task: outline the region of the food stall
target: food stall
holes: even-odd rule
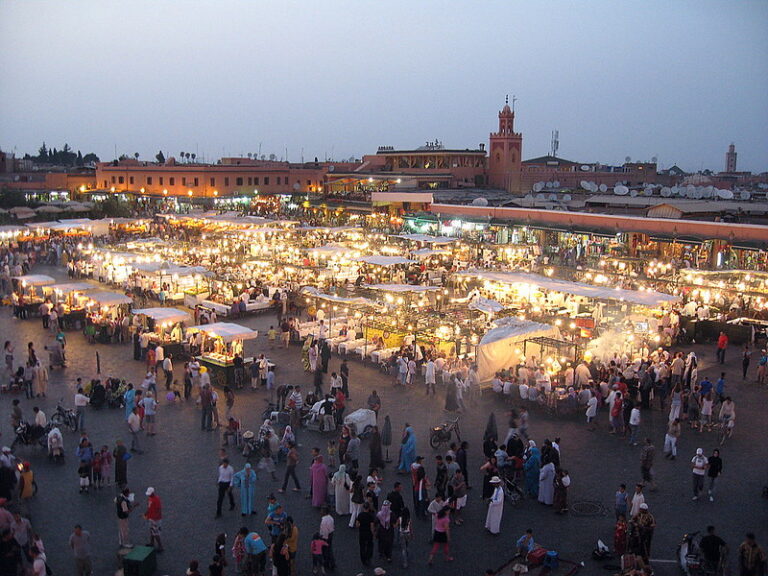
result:
[[[90,342],[111,343],[119,341],[121,336],[126,337],[122,332],[122,319],[130,313],[130,308],[133,302],[132,298],[122,293],[107,291],[96,291],[88,294],[86,323],[84,331],[86,336]]]
[[[155,345],[162,345],[166,356],[171,355],[175,358],[184,357],[184,323],[190,321],[192,317],[186,312],[172,307],[159,307],[155,308],[133,309],[134,319],[134,326],[139,326],[146,332],[151,343]]]
[[[96,285],[85,282],[72,282],[68,283],[62,283],[43,286],[43,295],[59,308],[60,307],[58,323],[62,329],[75,328],[79,328],[85,323],[86,313],[86,304],[88,300],[86,293],[98,289]]]
[[[194,326],[187,329],[187,335],[195,335],[199,333],[202,337],[199,343],[200,354],[196,357],[201,365],[206,367],[210,374],[211,384],[221,387],[227,385],[234,387],[236,383],[235,374],[236,370],[235,357],[238,356],[243,359],[243,364],[249,363],[253,360],[243,358],[243,342],[257,338],[259,332],[237,324],[219,322]]]
[[[12,278],[14,287],[14,292],[19,298],[19,306],[24,309],[24,313],[22,317],[27,317],[38,314],[38,309],[44,300],[43,296],[42,287],[55,284],[55,279],[49,276],[41,274],[27,274],[29,275],[16,276]]]

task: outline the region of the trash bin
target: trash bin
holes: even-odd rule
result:
[[[156,552],[153,547],[143,546],[137,546],[123,557],[123,566],[124,576],[153,576],[156,571]]]

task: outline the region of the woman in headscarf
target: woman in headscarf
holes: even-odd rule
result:
[[[494,490],[494,488],[491,484],[491,480],[499,475],[499,471],[497,463],[497,457],[492,456],[481,466],[480,470],[484,472],[482,487],[482,497],[484,501],[491,497]]]
[[[326,505],[327,495],[328,472],[323,460],[323,455],[317,455],[314,460],[310,468],[312,487],[312,506],[319,507]]]
[[[526,491],[532,498],[538,498],[539,484],[539,476],[541,465],[541,457],[540,452],[533,440],[529,440],[529,447],[527,453],[527,458],[524,465],[526,487]]]
[[[554,494],[555,466],[551,459],[548,457],[544,459],[547,461],[540,469],[539,476],[538,501],[543,504],[550,506],[553,504]]]
[[[129,383],[126,391],[123,396],[124,405],[125,409],[125,421],[131,415],[135,406],[135,391],[132,383]]]
[[[401,442],[400,459],[398,468],[398,472],[402,474],[407,474],[411,472],[411,466],[415,460],[416,456],[416,438],[412,427],[406,422],[404,429],[403,436]]]
[[[391,562],[394,533],[393,518],[391,512],[391,501],[385,500],[382,505],[381,509],[376,516],[376,533],[378,542],[379,558],[384,559]]]
[[[310,347],[308,352],[308,356],[310,368],[310,372],[314,374],[317,370],[317,367],[319,355],[317,344],[313,343]]]
[[[252,468],[250,463],[246,463],[243,469],[233,476],[233,486],[240,489],[241,516],[245,516],[256,512],[255,495],[256,473]]]
[[[338,470],[331,478],[331,484],[334,490],[335,502],[335,510],[337,515],[342,516],[350,514],[350,499],[349,490],[353,484],[346,471],[346,465],[341,464]]]
[[[308,372],[311,371],[311,367],[309,357],[309,352],[312,345],[313,340],[313,336],[309,335],[306,339],[302,347],[302,352],[301,356],[303,369]]]
[[[452,413],[458,410],[457,390],[457,386],[462,384],[457,382],[459,375],[455,375],[450,378],[446,387],[445,410]]]
[[[381,435],[378,426],[373,426],[370,435],[369,445],[370,453],[370,460],[369,467],[380,469],[384,467],[385,463],[382,454],[382,450]]]

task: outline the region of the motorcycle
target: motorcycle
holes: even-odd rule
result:
[[[461,442],[459,423],[459,419],[458,416],[455,420],[449,421],[442,424],[431,429],[429,441],[430,445],[433,449],[437,449],[443,444],[450,443],[453,433],[455,432],[458,441]]]
[[[77,431],[77,418],[76,414],[73,410],[63,407],[60,401],[57,406],[56,411],[50,418],[50,422],[54,427],[61,428],[67,427],[72,432]]]
[[[681,573],[685,576],[715,576],[722,575],[726,566],[728,565],[728,556],[726,548],[721,548],[720,558],[720,562],[718,566],[713,566],[706,561],[700,547],[701,540],[703,536],[699,531],[685,534],[682,541],[677,549],[677,557]]]
[[[50,425],[44,429],[37,426],[32,425],[22,420],[19,425],[15,430],[15,437],[11,445],[11,451],[18,445],[30,446],[31,445],[38,445],[41,447],[45,446],[45,440],[50,429]]]

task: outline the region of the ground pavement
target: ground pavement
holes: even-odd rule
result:
[[[621,481],[632,487],[639,478],[639,449],[627,446],[627,440],[607,435],[605,411],[600,414],[600,430],[588,432],[582,415],[558,419],[533,406],[529,433],[540,446],[545,438],[561,437],[562,464],[571,474],[570,503],[599,502],[605,506],[605,515],[560,515],[530,499],[515,507],[505,505],[501,537],[492,537],[483,530],[486,507],[480,500],[481,437],[490,411],[495,411],[501,437],[506,433],[504,405],[489,396],[462,416],[462,429],[470,445],[470,480],[473,485],[463,527],[452,527],[453,564],[445,565],[441,556],[436,557],[434,573],[476,575],[511,558],[514,540],[531,526],[539,543],[558,550],[563,558],[587,562],[582,574],[607,573],[589,557],[598,537],[612,544],[614,490]],[[742,383],[739,351],[730,350],[726,367],[728,390],[737,403],[737,434],[723,448],[724,471],[715,503],[691,501],[690,459],[698,446],[709,454],[715,443],[714,434],[683,431],[676,462],[661,458],[667,415],[657,409],[644,413],[640,436],[652,436],[658,452],[656,467],[659,490],[645,495],[658,524],[652,548],[658,574],[677,574],[672,561],[681,535],[713,523],[734,551],[748,529],[755,531],[762,546],[768,545],[768,500],[761,499],[761,489],[767,482],[764,407],[767,391],[751,382]],[[147,453],[133,457],[128,464],[129,485],[142,503],[130,518],[132,541],[141,544],[148,540],[146,526],[141,518],[146,487],[153,486],[164,503],[164,553],[158,557],[158,574],[181,575],[192,558],[207,568],[218,532],[228,533],[228,557],[233,536],[242,524],[265,534],[262,514],[242,521],[238,509],[215,520],[216,472],[221,441],[219,433],[200,431],[200,410],[191,402],[169,405],[161,398],[157,437],[142,439]],[[31,460],[40,490],[30,506],[32,522],[43,536],[50,564],[57,575],[75,572],[67,541],[73,525],[80,522],[93,536],[94,575],[111,575],[116,567],[117,533],[113,488],[82,496],[79,492],[74,452],[77,434],[64,431],[67,461],[62,467],[48,462],[40,451],[26,447],[17,448],[17,455]],[[363,405],[371,389],[377,389],[382,399],[381,416],[389,414],[393,425],[392,459],[396,460],[400,433],[406,420],[414,426],[430,478],[434,476],[433,452],[428,445],[428,428],[444,420],[442,389],[436,399],[426,398],[422,388],[407,390],[393,388],[391,378],[356,360],[350,360],[351,401],[347,413]],[[96,377],[96,351],[101,355],[101,376],[119,376],[139,384],[144,373],[143,364],[133,360],[130,345],[88,345],[80,332],[67,333],[69,367],[52,371],[47,399],[20,400],[26,418],[38,404],[50,417],[60,397],[71,407],[75,377]],[[319,525],[320,515],[303,495],[289,491],[279,497],[300,528],[299,574],[310,574],[309,540]],[[34,341],[40,357],[47,360],[43,347],[49,338],[37,318],[19,322],[7,308],[0,310],[0,334],[14,342],[18,359],[25,357],[26,342]],[[113,445],[117,437],[129,441],[122,410],[99,409],[88,409],[85,425],[94,446]],[[245,352],[264,351],[277,363],[277,383],[302,384],[306,391],[313,379],[301,369],[299,346],[270,351],[263,335]],[[335,545],[339,575],[372,574],[372,568],[363,570],[358,556],[357,536],[344,518],[337,518]],[[384,564],[389,574],[425,574],[430,523],[416,520],[409,570]],[[266,391],[238,391],[234,412],[249,429],[257,429],[266,400]],[[299,478],[305,488],[308,483],[309,450],[315,445],[325,449],[327,438],[304,429],[298,433],[300,448]],[[714,345],[695,345],[701,362],[700,375],[716,379],[720,369],[714,365]],[[0,441],[10,445],[13,436],[9,421],[11,394],[0,395]],[[262,512],[266,511],[266,495],[281,486],[260,473],[256,497]],[[255,316],[241,321],[265,334],[275,316]],[[388,492],[396,479],[394,462],[384,470],[384,493]],[[234,467],[241,468],[245,459],[229,450]],[[361,467],[368,463],[368,447],[363,441]],[[336,371],[341,360],[334,356],[330,368]],[[404,491],[406,503],[413,508],[409,490]],[[181,379],[181,364],[176,362],[176,375]],[[578,510],[588,512],[596,507],[585,505]],[[285,465],[278,466],[280,481]]]

